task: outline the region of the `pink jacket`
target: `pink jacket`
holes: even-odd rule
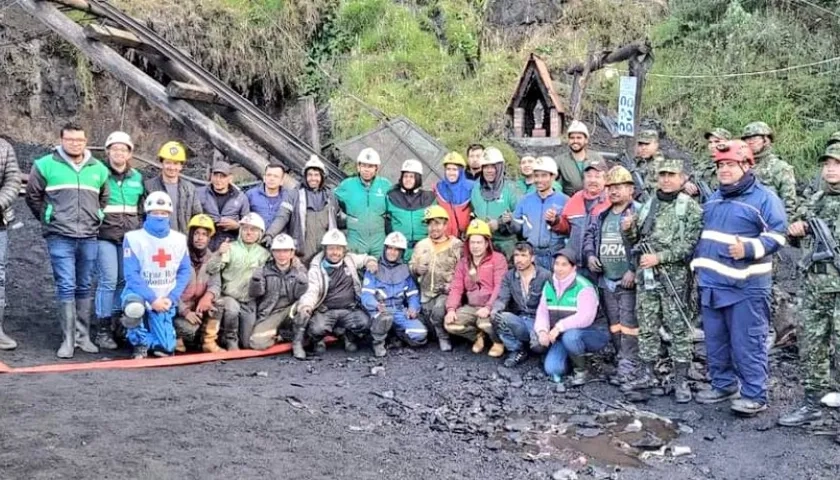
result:
[[[598,308],[598,296],[593,286],[582,289],[578,294],[577,303],[577,312],[559,321],[564,332],[573,329],[583,329],[589,327],[595,320]],[[545,295],[542,295],[536,313],[534,330],[537,332],[550,330],[550,322],[548,309]],[[578,273],[574,273],[559,281],[556,276],[552,276],[552,280],[555,290],[559,296],[572,284]]]
[[[504,275],[507,271],[508,264],[503,254],[493,251],[492,243],[488,249],[488,254],[483,257],[474,276],[469,274],[471,259],[468,245],[465,241],[465,252],[457,264],[446,302],[446,311],[453,311],[465,304],[462,297],[466,296],[466,305],[477,307],[484,307],[491,308],[499,293]]]

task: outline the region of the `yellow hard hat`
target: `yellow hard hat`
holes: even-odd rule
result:
[[[215,226],[214,222],[211,217],[205,214],[197,214],[190,219],[188,223],[188,230],[194,228],[203,228],[209,230],[211,238],[215,233]]]
[[[633,184],[634,182],[631,174],[625,167],[621,166],[615,166],[609,170],[606,179],[605,185],[628,184]]]
[[[432,205],[425,209],[423,219],[424,222],[428,222],[434,219],[442,219],[449,220],[449,216],[447,211],[442,207],[438,205]]]
[[[460,166],[466,169],[467,164],[463,156],[459,153],[454,151],[446,154],[443,159],[443,165],[451,164]]]
[[[491,231],[489,225],[485,222],[481,220],[476,219],[471,221],[468,227],[466,233],[467,238],[472,235],[480,235],[490,239],[491,235]]]
[[[179,162],[186,162],[186,148],[179,142],[175,141],[171,141],[164,144],[160,149],[157,156],[162,160],[169,160]]]

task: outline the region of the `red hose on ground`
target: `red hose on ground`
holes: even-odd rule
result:
[[[109,360],[80,363],[58,363],[28,367],[12,368],[0,361],[0,373],[58,373],[95,370],[128,369],[176,366],[196,364],[218,361],[271,356],[286,353],[292,350],[292,343],[281,343],[263,351],[253,350],[224,351],[217,353],[199,353],[181,354],[170,357],[158,358]],[[328,336],[325,341],[330,344],[337,339]]]

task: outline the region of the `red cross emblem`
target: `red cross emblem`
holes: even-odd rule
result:
[[[167,265],[168,261],[172,259],[172,256],[166,253],[164,249],[159,248],[156,254],[152,258],[153,262],[158,263],[159,267],[163,268]]]

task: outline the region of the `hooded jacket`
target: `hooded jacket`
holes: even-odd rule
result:
[[[230,297],[242,303],[252,300],[249,294],[249,285],[251,277],[256,269],[262,267],[270,257],[270,253],[258,243],[247,245],[240,238],[232,243],[228,254],[224,255],[217,251],[212,256],[207,265],[207,272],[211,275],[220,274],[221,290],[213,292],[219,299],[221,295]]]
[[[470,202],[470,198],[474,183],[472,180],[467,179],[464,169],[459,167],[459,175],[456,182],[449,182],[445,177],[435,184],[433,188],[437,204],[444,208],[447,212],[449,216],[446,229],[446,234],[452,236],[460,238],[464,234],[469,223],[472,210]]]
[[[401,183],[393,187],[388,193],[386,200],[386,212],[387,216],[386,229],[388,233],[396,231],[404,234],[408,241],[408,247],[405,251],[403,257],[406,261],[411,258],[411,254],[416,243],[427,236],[427,226],[423,219],[426,208],[435,203],[435,196],[433,192],[421,189],[422,181],[422,175],[417,175],[418,179],[416,188],[409,190],[402,187]]]
[[[377,273],[365,272],[361,295],[361,303],[370,316],[378,315],[378,306],[381,301],[389,311],[409,309],[419,313],[421,304],[418,286],[407,266],[401,258],[394,262],[389,262],[383,254],[379,261]],[[381,298],[376,298],[378,293]]]
[[[280,270],[273,259],[269,259],[265,265],[255,271],[251,278],[249,288],[249,295],[256,300],[257,318],[258,322],[294,304],[306,291],[308,284],[308,277],[306,268],[297,257],[293,257],[289,268],[284,271]]]
[[[501,223],[500,218],[506,211],[512,214],[515,210],[518,199],[518,192],[513,183],[504,178],[505,168],[501,162],[496,169],[497,173],[496,180],[491,184],[487,183],[483,176],[475,183],[471,195],[471,202],[474,217],[488,222],[494,220],[499,221],[499,228],[493,234],[492,240],[509,240],[514,234],[510,224]]]
[[[78,170],[74,166],[61,147],[57,147],[53,152],[35,161],[30,174],[26,190],[26,202],[34,216],[42,222],[44,236],[55,234],[72,238],[87,238],[96,237],[104,215],[103,211],[107,204],[110,193],[108,185],[109,171],[105,165],[85,150],[83,160]]]
[[[142,175],[138,170],[129,167],[124,172],[118,172],[112,168],[110,164],[106,164],[110,174],[108,179],[109,193],[109,199],[104,211],[104,218],[97,238],[117,243],[121,243],[126,232],[138,229],[142,224],[142,210],[145,194]]]
[[[324,258],[324,251],[317,254],[312,260],[308,273],[308,285],[305,294],[299,299],[299,307],[307,306],[315,310],[322,304],[329,290],[329,274],[322,265]],[[347,252],[343,261],[345,272],[352,278],[357,299],[361,298],[361,281],[359,277],[359,270],[365,267],[366,263],[375,259],[369,256],[351,253]],[[352,307],[348,304],[348,308]]]
[[[199,301],[208,290],[211,277],[207,272],[207,265],[212,255],[208,247],[200,251],[195,249],[192,245],[191,234],[188,238],[189,243],[188,248],[191,265],[191,276],[188,284],[181,296],[178,306],[178,315],[182,317],[188,313],[194,311]]]
[[[464,305],[480,308],[484,307],[491,309],[499,294],[503,278],[507,271],[507,261],[503,255],[493,250],[492,242],[489,242],[487,251],[476,268],[472,263],[471,256],[468,243],[464,245],[464,253],[456,266],[446,303],[446,311],[453,311]]]

